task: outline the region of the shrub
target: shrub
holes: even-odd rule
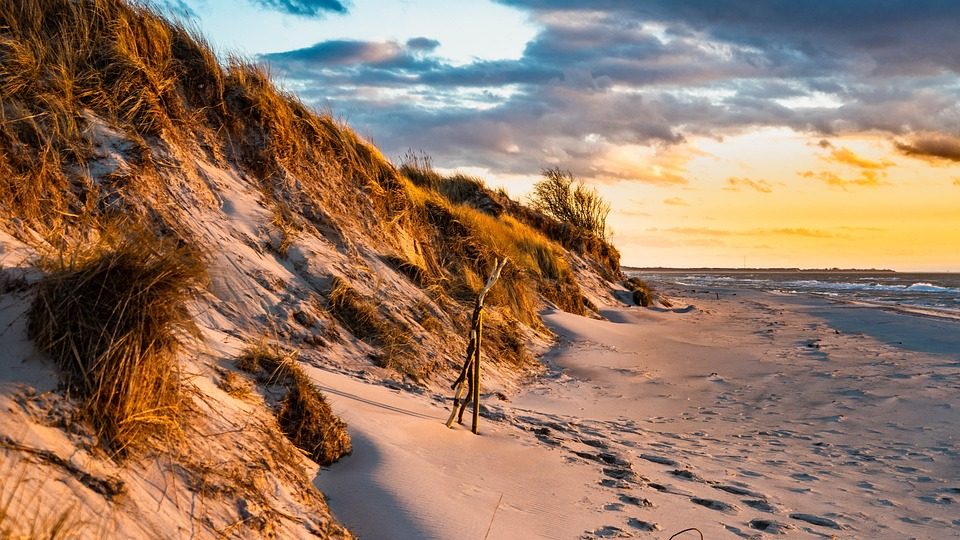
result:
[[[66,393],[80,400],[81,414],[91,422],[104,445],[119,454],[135,449],[151,437],[176,428],[183,398],[177,356],[184,338],[196,334],[196,328],[185,304],[205,278],[205,269],[197,252],[176,242],[141,231],[119,241],[104,238],[98,245],[76,254],[70,259],[62,257],[45,262],[54,270],[39,283],[37,295],[29,311],[28,331],[38,348],[51,356],[61,372]]]
[[[590,232],[601,239],[607,239],[607,228],[606,221],[610,211],[610,205],[603,200],[595,188],[588,187],[571,173],[555,167],[543,171],[543,178],[534,185],[531,201],[534,208],[562,222],[568,223]]]

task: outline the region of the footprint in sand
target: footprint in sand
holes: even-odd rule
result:
[[[738,506],[717,500],[693,497],[689,500],[694,503],[714,510],[730,514],[738,513],[741,510]]]
[[[690,481],[703,483],[706,482],[704,479],[695,473],[687,469],[676,469],[668,472],[672,475]]]
[[[797,520],[806,522],[815,525],[837,529],[842,529],[841,525],[835,521],[828,518],[818,516],[810,514],[800,513],[791,513],[790,518]]]
[[[623,494],[618,495],[618,497],[621,502],[635,506],[644,507],[653,507],[654,505],[648,500],[644,498]]]
[[[642,459],[655,463],[668,466],[676,466],[679,464],[674,460],[669,458],[651,454],[641,454],[639,457]]]
[[[614,526],[607,525],[596,529],[593,531],[585,531],[595,538],[626,538],[632,536],[624,530]]]
[[[646,532],[652,532],[662,530],[658,523],[645,521],[635,518],[629,518],[627,523],[631,527],[638,530]]]
[[[736,495],[747,496],[763,500],[767,499],[766,495],[746,488],[734,485],[722,485],[719,484],[711,486],[717,489]]]
[[[749,522],[749,526],[754,529],[770,534],[787,534],[787,532],[797,529],[792,525],[773,520],[765,519],[754,519]]]
[[[750,507],[763,512],[772,513],[779,513],[781,507],[764,499],[745,499],[741,501]]]

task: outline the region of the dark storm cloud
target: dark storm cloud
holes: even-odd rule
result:
[[[550,0],[500,0],[504,3],[527,11],[540,30],[515,60],[478,60],[456,66],[437,56],[438,43],[424,36],[399,42],[326,41],[304,49],[263,56],[278,73],[297,84],[304,99],[336,111],[395,157],[408,148],[424,149],[443,166],[478,165],[501,171],[536,173],[545,165],[559,164],[585,176],[600,175],[663,183],[658,179],[596,165],[612,145],[633,144],[662,147],[699,135],[720,137],[740,130],[779,125],[825,137],[861,131],[885,132],[898,139],[901,152],[950,159],[952,147],[932,138],[959,135],[960,2],[877,0],[824,1],[672,0],[637,2]],[[875,183],[874,178],[817,178],[832,184]]]
[[[250,0],[256,5],[294,15],[308,17],[314,17],[322,15],[326,13],[338,13],[342,14],[348,11],[346,3],[336,0]]]
[[[956,137],[952,137],[940,134],[922,134],[914,137],[908,142],[896,141],[895,145],[898,150],[907,155],[928,159],[941,160],[953,162],[960,162],[960,138]]]

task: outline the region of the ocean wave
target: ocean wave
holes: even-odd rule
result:
[[[924,292],[947,293],[960,293],[960,289],[940,286],[925,282],[918,282],[920,283],[915,283],[906,288],[907,291]]]
[[[817,289],[854,291],[893,292],[956,294],[960,294],[960,289],[935,285],[927,282],[920,282],[909,285],[897,285],[874,283],[828,282],[816,280],[799,280],[787,283],[791,286],[808,290]]]

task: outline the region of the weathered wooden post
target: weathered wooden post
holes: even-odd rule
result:
[[[462,425],[462,417],[467,405],[473,401],[473,422],[472,429],[473,433],[478,434],[479,416],[480,382],[480,357],[482,334],[482,326],[484,298],[499,278],[502,271],[509,259],[505,258],[501,261],[495,261],[494,268],[485,285],[478,295],[471,321],[471,327],[465,361],[457,380],[450,387],[455,390],[453,407],[446,423],[446,427],[452,427],[455,417]],[[466,383],[468,390],[466,398],[460,402]]]

